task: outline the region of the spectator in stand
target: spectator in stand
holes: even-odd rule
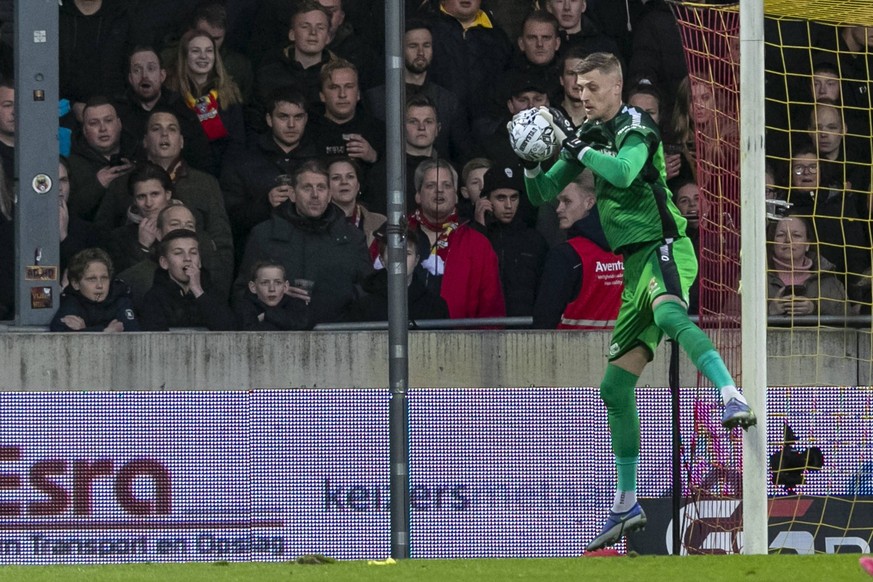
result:
[[[812,144],[804,144],[795,148],[791,163],[791,187],[787,201],[793,205],[792,214],[811,218],[818,243],[818,255],[834,265],[834,272],[840,277],[845,289],[855,289],[858,277],[870,264],[869,246],[857,211],[858,205],[855,194],[845,192],[841,185],[825,183],[822,178],[818,156]]]
[[[841,103],[841,89],[839,72],[835,63],[830,58],[820,59],[820,60],[814,64],[812,79],[812,92],[813,100],[817,103],[821,102],[840,105]]]
[[[551,13],[543,10],[534,10],[528,14],[524,21],[522,31],[517,41],[519,51],[514,55],[508,72],[530,79],[537,79],[548,95],[556,95],[560,88],[560,60],[556,53],[561,44],[558,21]],[[512,76],[504,76],[504,81],[495,87],[494,109],[499,116],[502,112],[505,96],[511,89],[506,83]]]
[[[126,1],[121,0],[70,0],[60,4],[59,27],[59,85],[60,97],[70,101],[77,120],[83,122],[83,112],[86,102],[95,96],[120,94],[124,89],[124,61],[132,44],[130,36],[131,23]]]
[[[408,231],[406,238],[406,272],[408,317],[413,323],[417,320],[434,319],[449,319],[448,307],[444,299],[426,287],[420,262],[423,259],[419,245],[417,231]],[[364,294],[352,303],[344,316],[343,320],[359,322],[388,320],[388,272],[386,268],[380,268],[364,279],[361,287]],[[376,233],[379,266],[388,264],[388,249],[386,237],[386,230],[383,226]]]
[[[15,167],[14,163],[15,147],[15,91],[14,82],[7,78],[0,78],[0,163],[2,163],[4,173],[10,184],[14,183]]]
[[[157,216],[165,208],[172,203],[173,187],[170,177],[163,168],[147,161],[137,166],[131,173],[127,181],[130,203],[127,213],[127,223],[112,230],[110,246],[113,263],[118,270],[122,271],[138,263],[147,257],[153,244],[157,239]]]
[[[430,22],[423,19],[413,18],[406,21],[406,30],[403,41],[404,67],[404,77],[407,101],[418,95],[426,96],[435,105],[441,124],[441,129],[437,136],[436,149],[448,156],[451,161],[456,164],[467,158],[471,149],[471,140],[468,113],[463,107],[456,94],[448,89],[433,82],[429,74],[433,59],[433,40]],[[385,85],[366,90],[365,99],[367,108],[377,120],[385,121],[386,94]]]
[[[501,117],[488,119],[484,118],[477,119],[477,125],[474,129],[476,134],[481,136],[480,143],[481,155],[488,158],[505,167],[517,162],[517,158],[512,149],[506,125],[515,114],[527,109],[550,105],[547,87],[543,83],[541,79],[534,77],[528,77],[522,73],[517,71],[507,75],[504,98],[504,110]]]
[[[512,169],[522,173],[523,168],[511,145],[507,125],[514,115],[524,110],[541,106],[549,106],[549,99],[547,89],[539,78],[529,78],[518,71],[509,75],[505,105],[506,109],[503,117],[499,119],[493,129],[483,129],[478,155],[493,161],[496,166]],[[537,212],[526,195],[520,202],[519,215],[528,226],[534,226],[537,221]],[[551,167],[552,160],[543,163],[544,168]]]
[[[674,165],[673,158],[666,158],[680,153],[681,168],[678,175],[687,178],[691,178],[701,185],[697,175],[697,160],[698,156],[707,161],[710,167],[724,168],[732,167],[732,159],[738,150],[739,130],[735,117],[731,112],[722,95],[718,94],[712,85],[686,77],[679,86],[669,129],[665,131],[664,145],[666,163],[671,172]]]
[[[421,264],[426,286],[445,300],[448,306],[450,317],[454,319],[465,318],[505,317],[506,309],[501,284],[497,257],[487,238],[468,225],[459,223],[457,212],[457,173],[445,159],[423,161],[416,170],[415,175],[417,209],[409,218],[410,228],[419,229],[419,244],[429,250]]]
[[[105,233],[94,225],[70,214],[67,203],[70,191],[69,170],[69,163],[66,158],[60,157],[59,164],[58,194],[60,257],[60,271],[62,288],[67,279],[66,272],[69,263],[73,256],[84,249],[98,247],[104,248],[107,246]],[[11,318],[14,312],[15,278],[15,262],[16,248],[14,234],[14,223],[11,214],[7,222],[0,211],[0,320]],[[0,168],[0,210],[7,199],[11,208],[12,199],[11,191],[2,180],[2,168]]]
[[[236,285],[236,297],[238,301],[248,283],[248,275],[256,261],[270,258],[282,264],[291,282],[288,292],[291,296],[310,302],[310,321],[314,324],[338,320],[355,295],[355,287],[372,271],[364,234],[347,221],[342,211],[330,202],[328,172],[318,160],[307,160],[296,168],[292,178],[290,198],[277,207],[269,220],[256,226],[249,237]],[[303,279],[312,284],[309,289],[301,285]]]
[[[873,150],[873,139],[871,123],[873,119],[873,98],[870,93],[873,89],[873,27],[855,26],[831,27],[821,25],[819,38],[811,45],[819,49],[819,54],[815,56],[813,62],[821,64],[829,63],[833,69],[839,73],[840,83],[839,100],[834,103],[842,106],[843,115],[848,131],[846,138],[846,151],[861,156],[862,162],[868,164]],[[862,181],[867,184],[853,184],[855,188],[866,191],[869,187],[869,166]]]
[[[321,68],[335,57],[327,48],[330,31],[330,13],[315,0],[301,0],[289,21],[288,39],[291,44],[273,54],[265,56],[256,74],[255,89],[257,98],[265,102],[273,90],[282,87],[291,86],[301,92],[309,103],[319,103],[320,77]]]
[[[542,235],[534,229],[527,226],[518,216],[519,203],[524,187],[521,171],[514,167],[494,166],[484,174],[484,184],[475,208],[475,228],[487,236],[497,256],[501,281],[505,299],[507,316],[528,316],[532,314],[548,247]]]
[[[385,154],[385,126],[360,108],[360,93],[357,70],[354,65],[345,59],[337,58],[324,65],[321,70],[321,89],[319,95],[324,107],[323,112],[319,111],[312,119],[312,133],[317,154],[323,156],[347,155],[361,163],[366,172]]]
[[[560,75],[559,80],[562,89],[555,99],[557,108],[577,127],[585,121],[587,114],[581,98],[581,90],[576,81],[577,77],[575,68],[588,54],[585,49],[577,45],[564,52],[559,64]]]
[[[414,172],[418,165],[425,160],[439,157],[439,153],[435,145],[441,129],[436,106],[425,94],[415,94],[408,98],[406,103],[404,132],[405,143],[406,209],[415,208]],[[367,176],[367,185],[365,191],[365,201],[368,207],[382,214],[387,213],[387,163],[383,157],[373,167]]]
[[[610,329],[614,326],[621,301],[623,268],[621,257],[614,255],[609,248],[600,223],[596,202],[593,173],[585,168],[558,196],[559,202],[557,212],[560,227],[567,231],[567,241],[552,248],[547,255],[541,283],[533,312],[533,328],[538,329]]]
[[[99,247],[105,250],[108,246],[108,233],[93,223],[87,222],[69,212],[68,203],[70,193],[69,160],[61,156],[59,160],[59,172],[58,176],[60,263],[62,278],[72,257],[80,251],[89,248]],[[12,236],[10,233],[9,238],[10,249],[12,249]]]
[[[175,113],[180,122],[182,134],[188,147],[185,152],[186,161],[193,167],[203,171],[211,172],[215,170],[207,139],[194,112],[187,106],[179,93],[162,85],[166,79],[166,73],[159,55],[151,46],[138,46],[133,49],[128,61],[127,90],[112,101],[121,120],[124,133],[130,137],[134,143],[140,143],[145,135],[148,118],[152,110],[156,108],[166,109]]]
[[[122,134],[122,125],[114,106],[105,97],[94,97],[88,101],[82,113],[83,123],[81,133],[77,135],[74,141],[70,158],[70,175],[71,187],[70,208],[75,215],[87,221],[92,221],[110,185],[133,169],[132,160],[136,159],[136,143],[130,143],[130,137]]]
[[[587,0],[545,0],[545,8],[557,18],[560,27],[561,53],[568,51],[572,46],[578,45],[583,47],[587,55],[597,52],[606,52],[614,54],[623,62],[623,56],[616,42],[610,37],[602,33],[595,23],[586,16]]]
[[[209,143],[212,160],[217,173],[223,163],[225,156],[232,157],[245,148],[246,135],[240,89],[226,71],[215,42],[209,34],[198,30],[193,30],[185,33],[180,40],[176,60],[168,78],[168,86],[180,93],[186,104],[195,114],[200,124],[201,129]]]
[[[644,80],[639,82],[628,90],[626,100],[627,104],[647,113],[652,119],[656,123],[660,125],[662,119],[661,110],[661,98],[660,93],[652,83]]]
[[[627,78],[637,83],[647,81],[660,90],[662,99],[662,111],[670,113],[673,109],[679,85],[688,74],[682,41],[676,19],[669,4],[662,0],[649,0],[646,4],[646,13],[640,20],[634,30],[632,55],[630,60]]]
[[[353,63],[359,73],[361,87],[366,90],[384,83],[384,61],[357,33],[349,21],[347,22],[342,0],[316,0],[330,14],[330,23],[327,48],[330,52]]]
[[[177,116],[171,111],[154,109],[149,117],[147,131],[143,144],[148,161],[158,165],[166,171],[172,180],[174,198],[184,203],[194,214],[201,230],[211,244],[208,251],[217,254],[216,268],[211,273],[214,290],[220,298],[226,300],[230,290],[234,262],[233,241],[229,220],[223,204],[222,193],[217,180],[211,175],[188,167],[182,158],[184,142]],[[119,209],[125,209],[118,202],[124,198],[123,191],[115,190],[126,185],[124,180],[111,187],[98,214],[98,224],[119,224]],[[201,248],[201,254],[208,252]]]
[[[686,229],[686,236],[690,239],[698,257],[700,252],[699,215],[699,188],[692,180],[680,179],[670,183],[670,189],[674,194],[674,200],[678,209],[687,222]],[[699,311],[699,272],[689,289],[688,314],[697,315]]]
[[[247,57],[227,46],[224,41],[227,30],[227,9],[225,0],[209,0],[205,2],[200,2],[196,8],[192,20],[192,28],[208,34],[214,41],[220,58],[229,77],[238,87],[244,103],[251,99],[254,82],[254,75],[251,63]]]
[[[820,101],[812,108],[808,121],[808,129],[812,135],[812,140],[816,147],[821,164],[822,178],[827,182],[842,184],[846,190],[867,194],[870,186],[870,151],[863,148],[861,143],[855,143],[856,148],[849,146],[846,124],[841,109],[836,106]]]
[[[835,267],[817,253],[813,230],[808,220],[797,216],[789,216],[768,225],[769,259],[768,282],[768,312],[772,315],[847,315],[847,300],[845,287],[832,272]]]
[[[221,177],[221,186],[224,194],[226,206],[233,230],[234,244],[237,250],[237,263],[241,260],[247,237],[253,226],[269,219],[273,207],[277,206],[290,197],[290,177],[302,162],[316,157],[317,153],[308,136],[308,119],[307,106],[304,96],[292,87],[276,89],[266,102],[265,125],[269,130],[259,136],[254,146],[234,160],[228,160]]]
[[[290,284],[287,279],[284,267],[279,262],[259,261],[253,266],[248,286],[248,290],[243,297],[236,305],[235,309],[242,331],[288,331],[309,329],[308,304],[304,301],[286,294]]]
[[[161,240],[171,231],[181,229],[190,230],[196,232],[199,243],[201,269],[207,273],[216,273],[218,278],[230,279],[231,272],[226,266],[222,267],[218,253],[214,250],[216,245],[206,234],[197,230],[195,217],[191,210],[180,201],[175,200],[157,215],[156,226],[156,240],[152,245],[148,254],[139,262],[120,273],[119,277],[129,285],[134,306],[136,312],[141,314],[144,297],[153,284],[155,272],[160,269],[158,262],[158,247]],[[219,285],[227,284],[220,281]],[[214,280],[215,276],[209,279]]]
[[[62,293],[59,307],[49,326],[51,332],[83,331],[90,332],[106,332],[139,331],[140,327],[134,313],[126,284],[118,279],[113,279],[113,266],[110,257],[104,250],[98,248],[84,249],[73,257],[68,272],[69,284]]]
[[[226,303],[212,293],[209,279],[201,269],[198,236],[192,231],[179,229],[168,233],[159,243],[158,250],[160,270],[155,272],[153,287],[144,296],[141,318],[142,329],[146,331],[165,331],[177,327],[204,327],[211,331],[225,331],[236,329],[235,316]]]
[[[430,69],[431,80],[453,92],[461,101],[468,115],[475,116],[487,109],[488,101],[493,94],[491,89],[498,84],[511,59],[512,46],[505,32],[495,24],[491,15],[481,9],[481,0],[441,0],[438,7],[432,14],[432,27],[434,59]]]
[[[642,80],[628,90],[626,102],[627,104],[647,113],[662,129],[662,133],[668,133],[663,129],[662,100],[660,90],[647,80]],[[664,149],[666,174],[668,181],[678,177],[683,172],[683,158],[681,145],[664,143]],[[690,168],[686,162],[686,176],[679,179],[685,181],[689,180]]]
[[[488,169],[492,167],[493,162],[487,158],[479,157],[470,160],[463,166],[461,174],[461,186],[459,190],[461,195],[457,205],[459,217],[462,221],[472,221],[474,217],[476,203],[479,199],[484,185],[484,176]]]
[[[873,27],[857,26],[820,26],[818,38],[810,45],[820,50],[813,60],[818,63],[829,62],[839,75],[841,84],[839,101],[852,115],[856,115],[857,119],[849,122],[865,132],[865,137],[870,138],[870,112],[873,105],[870,94],[873,89],[873,69],[869,52],[873,47]]]
[[[354,159],[344,156],[333,160],[328,166],[329,184],[329,190],[332,203],[339,207],[345,215],[348,222],[360,230],[365,234],[368,247],[373,242],[375,231],[387,221],[386,215],[370,211],[358,202],[361,195],[361,173],[360,166]]]

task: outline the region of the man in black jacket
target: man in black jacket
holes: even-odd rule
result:
[[[268,98],[271,92],[280,87],[292,86],[302,92],[309,103],[318,102],[319,76],[322,67],[336,56],[327,49],[330,27],[330,13],[315,0],[300,0],[291,18],[287,37],[291,44],[280,50],[276,50],[266,56],[256,73],[255,84],[256,97],[263,102]]]
[[[468,113],[455,93],[431,81],[429,71],[433,61],[433,38],[429,21],[418,18],[406,18],[406,30],[403,41],[404,68],[403,72],[406,90],[407,102],[416,96],[427,97],[435,106],[441,125],[435,146],[441,155],[459,166],[470,157],[473,147]],[[386,85],[381,85],[366,91],[364,97],[367,109],[377,120],[386,121]]]
[[[518,214],[521,193],[524,188],[521,172],[515,167],[494,166],[484,174],[484,186],[475,209],[475,227],[488,237],[498,257],[501,282],[506,303],[507,317],[531,315],[548,248],[545,240],[539,232],[527,226]]]
[[[490,88],[496,86],[502,74],[508,66],[511,58],[512,48],[506,33],[494,23],[492,16],[481,8],[482,0],[441,0],[433,15],[432,24],[434,59],[430,72],[432,81],[445,87],[456,94],[469,114],[475,116],[481,112],[492,92]]]
[[[122,132],[122,123],[113,104],[106,97],[98,96],[88,101],[82,113],[83,125],[81,132],[74,139],[69,160],[71,193],[69,203],[71,212],[85,220],[92,221],[110,185],[133,169],[133,161],[136,157],[137,145],[133,139]]]
[[[314,159],[301,163],[292,176],[290,198],[277,207],[269,220],[258,225],[251,232],[235,285],[235,296],[238,301],[246,289],[252,267],[259,260],[274,260],[284,266],[290,284],[287,294],[310,303],[310,320],[314,323],[336,321],[355,296],[355,287],[372,271],[365,235],[347,221],[343,212],[330,202],[327,171],[321,163]]]
[[[357,68],[348,60],[337,58],[321,68],[319,97],[323,105],[323,111],[320,107],[312,117],[312,133],[318,156],[339,156],[346,155],[357,160],[368,171],[385,153],[385,128],[383,124],[364,111],[360,104],[360,88]]]
[[[128,10],[128,2],[121,0],[70,0],[62,3],[59,9],[59,83],[60,97],[70,100],[77,119],[81,120],[85,103],[92,97],[98,95],[116,95],[124,90],[123,72],[125,59],[132,41],[130,16]]]
[[[266,124],[269,130],[259,136],[255,146],[225,166],[220,180],[226,209],[231,222],[238,262],[241,258],[247,237],[253,227],[269,218],[273,208],[289,197],[290,187],[281,180],[277,181],[280,176],[289,177],[302,162],[316,156],[316,151],[307,136],[308,116],[306,101],[302,93],[290,87],[274,90],[267,102]]]

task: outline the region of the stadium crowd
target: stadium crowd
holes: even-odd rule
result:
[[[52,330],[163,330],[171,328],[302,330],[324,322],[386,320],[385,229],[387,202],[384,49],[384,1],[364,0],[62,0],[60,7],[60,67],[61,127],[71,139],[61,141],[59,217],[64,291]],[[708,211],[698,195],[696,155],[717,160],[721,143],[739,138],[714,121],[727,107],[708,86],[689,80],[677,20],[664,0],[406,0],[404,38],[406,203],[409,211],[408,252],[410,317],[418,319],[532,316],[535,328],[591,329],[610,324],[591,321],[588,304],[618,300],[621,264],[607,247],[595,208],[591,173],[583,173],[552,203],[535,208],[524,193],[523,167],[511,148],[506,125],[515,113],[540,105],[555,107],[578,126],[586,115],[572,68],[591,52],[611,52],[623,63],[625,102],[649,114],[662,128],[667,178],[696,246],[698,219]],[[770,230],[770,314],[844,313],[870,310],[871,73],[873,69],[873,29],[796,26],[768,21],[767,33],[797,40],[785,46],[818,48],[802,58],[767,53],[783,67],[768,66],[768,198],[784,200]],[[14,315],[14,210],[15,92],[9,44],[0,47],[0,320]]]

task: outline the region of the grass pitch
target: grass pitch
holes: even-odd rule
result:
[[[356,561],[317,565],[303,565],[291,562],[277,563],[207,563],[80,566],[0,566],[0,581],[55,582],[61,580],[65,582],[337,582],[507,582],[517,580],[544,582],[563,582],[575,580],[642,582],[813,582],[872,581],[858,564],[858,554],[803,556],[788,555],[748,556],[638,557],[551,559],[406,560],[395,565],[378,566]]]

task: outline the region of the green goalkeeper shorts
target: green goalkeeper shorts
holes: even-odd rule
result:
[[[624,256],[624,266],[622,302],[614,329],[609,351],[609,360],[614,361],[638,345],[647,347],[650,361],[663,336],[663,331],[655,325],[652,304],[657,297],[668,294],[681,298],[687,306],[689,299],[689,290],[697,274],[698,265],[695,251],[689,238],[683,237],[668,243],[652,243]]]

